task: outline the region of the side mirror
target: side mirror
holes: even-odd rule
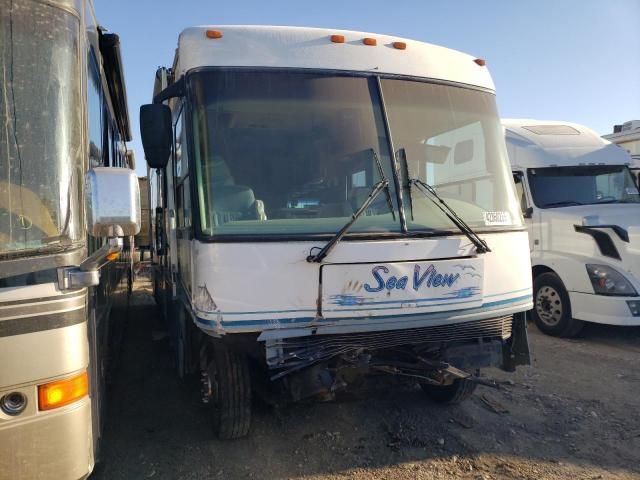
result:
[[[140,106],[140,132],[146,159],[150,168],[162,169],[166,167],[170,154],[172,142],[172,121],[170,108],[163,104],[155,103]]]
[[[86,176],[87,196],[88,200],[87,217],[88,233],[95,237],[115,237],[132,236],[140,232],[141,222],[140,193],[137,176],[134,171],[126,168],[98,167],[89,171]]]
[[[138,180],[134,171],[127,168],[105,167],[97,167],[89,171],[86,175],[87,205],[87,221],[88,233],[95,237],[107,237],[108,241],[95,251],[78,266],[64,267],[57,268],[59,290],[65,290],[89,287],[98,285],[100,277],[100,268],[107,263],[117,259],[122,249],[122,238],[117,237],[132,236],[139,232],[141,221],[140,198]]]
[[[525,209],[523,213],[523,217],[528,219],[532,218],[533,214],[533,207],[529,207]]]

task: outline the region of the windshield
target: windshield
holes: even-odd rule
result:
[[[192,77],[192,90],[194,98],[193,123],[202,231],[207,234],[217,233],[250,234],[335,233],[362,204],[380,177],[375,158],[377,154],[387,178],[393,178],[380,104],[374,80],[369,78],[321,75],[308,73],[256,72],[202,72]],[[399,231],[399,224],[390,210],[384,195],[380,195],[350,231]],[[396,194],[391,186],[391,195],[394,211]]]
[[[611,166],[599,165],[595,166],[584,166],[554,167],[529,169],[528,174],[529,182],[534,202],[539,208],[551,208],[576,205],[582,205],[604,203],[640,203],[640,198],[637,187],[627,167],[623,165]]]
[[[36,249],[62,248],[79,239],[78,199],[81,186],[80,170],[81,158],[80,96],[78,50],[78,21],[71,15],[53,7],[29,1],[14,2],[7,0],[0,0],[0,105],[0,218],[0,255]]]
[[[203,234],[279,234],[336,233],[362,204],[381,177],[376,156],[389,183],[390,202],[385,194],[380,194],[351,228],[350,232],[400,232],[400,226],[392,160],[376,78],[329,74],[270,71],[209,70],[190,74],[189,86],[200,221]],[[513,193],[493,95],[461,88],[402,80],[382,79],[382,91],[389,113],[389,122],[396,149],[402,148],[407,160],[423,180],[431,182],[456,211],[472,226],[520,225],[520,216]],[[451,221],[418,193],[414,193],[412,230],[456,230]]]
[[[382,79],[382,88],[395,148],[403,160],[402,164],[405,168],[403,184],[407,186],[407,177],[421,180],[431,186],[470,227],[481,229],[508,226],[521,225],[521,217],[515,200],[502,131],[493,94],[458,87],[395,79]],[[435,204],[416,188],[404,192],[411,195],[407,219],[410,230],[451,229],[452,223]]]

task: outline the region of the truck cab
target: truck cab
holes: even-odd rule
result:
[[[566,122],[527,120],[503,120],[507,146],[518,197],[528,230],[532,263],[534,304],[533,317],[540,330],[551,335],[570,337],[578,334],[585,322],[619,325],[640,325],[640,198],[637,185],[630,170],[631,158],[624,150],[599,137],[596,133],[584,126]]]

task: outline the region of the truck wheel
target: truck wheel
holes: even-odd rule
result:
[[[213,348],[213,360],[209,364],[207,371],[212,384],[212,426],[219,439],[234,439],[246,436],[250,428],[251,416],[251,385],[247,358],[242,354],[233,351],[221,344],[216,344]]]
[[[534,304],[533,317],[536,324],[541,331],[549,335],[563,337],[572,337],[578,334],[583,326],[583,322],[572,318],[571,306],[568,294],[561,280],[555,273],[549,272],[542,274],[535,278],[533,285]]]
[[[449,404],[458,404],[471,397],[477,386],[477,383],[464,379],[459,379],[454,381],[451,385],[435,385],[422,383],[420,386],[430,399],[438,403]]]

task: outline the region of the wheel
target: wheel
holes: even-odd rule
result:
[[[212,385],[212,400],[211,404],[212,424],[215,434],[221,439],[234,439],[246,436],[250,428],[251,416],[251,384],[247,359],[245,355],[235,352],[221,344],[216,344],[213,348],[213,359],[209,364],[207,371]]]
[[[434,385],[422,383],[420,386],[430,399],[438,403],[449,404],[458,404],[471,397],[477,386],[475,382],[464,379],[453,380],[455,381],[450,385]]]
[[[536,324],[541,331],[549,335],[563,337],[572,337],[578,334],[583,326],[583,322],[572,318],[571,306],[568,294],[561,280],[555,273],[548,272],[542,274],[535,278],[533,285],[534,304],[533,317]]]

